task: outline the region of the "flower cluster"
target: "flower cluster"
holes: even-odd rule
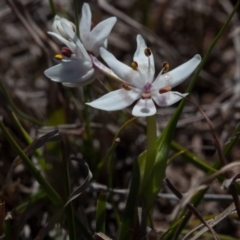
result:
[[[171,89],[178,85],[188,78],[200,63],[201,59],[200,55],[195,55],[192,59],[173,70],[168,72],[169,65],[166,63],[154,81],[155,69],[153,55],[151,51],[146,45],[144,40],[141,35],[137,35],[137,48],[133,58],[132,66],[130,67],[117,60],[111,53],[106,50],[107,42],[107,38],[116,22],[116,17],[111,17],[101,22],[91,30],[91,12],[88,4],[84,3],[82,10],[82,16],[80,22],[80,40],[76,34],[76,28],[74,24],[65,19],[56,16],[53,26],[53,32],[48,33],[57,39],[66,46],[62,48],[61,53],[54,57],[61,62],[59,64],[46,70],[45,75],[54,81],[60,82],[64,85],[71,87],[83,86],[90,83],[95,79],[97,70],[112,76],[122,82],[121,89],[113,91],[87,104],[95,108],[108,111],[113,111],[125,108],[137,101],[132,111],[133,116],[150,116],[156,114],[156,109],[155,104],[161,107],[165,107],[173,104],[185,97],[188,93],[182,94]],[[97,60],[99,53],[110,68],[109,69]]]
[[[96,72],[91,59],[92,56],[99,56],[99,51],[100,47],[106,47],[107,43],[107,38],[116,22],[116,17],[112,17],[101,22],[92,29],[91,28],[92,23],[91,20],[91,13],[90,8],[88,4],[84,3],[82,9],[82,15],[80,21],[79,27],[80,33],[80,40],[77,36],[75,32],[76,28],[74,24],[63,18],[56,16],[53,25],[53,32],[48,32],[48,34],[54,37],[67,46],[62,48],[61,53],[56,55],[56,59],[61,61],[59,64],[46,70],[44,74],[53,81],[60,82],[64,85],[71,87],[83,86],[92,82],[95,78]]]

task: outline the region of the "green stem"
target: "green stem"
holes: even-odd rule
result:
[[[149,11],[150,1],[148,0],[141,0],[139,1],[142,11],[143,14],[142,18],[142,22],[144,26],[149,27]]]
[[[53,15],[56,15],[57,13],[54,2],[53,0],[49,0],[49,2]]]
[[[63,206],[63,201],[61,198],[48,182],[45,180],[41,174],[28,157],[25,153],[19,146],[16,142],[12,137],[4,125],[2,121],[0,121],[0,128],[7,139],[17,153],[21,158],[24,164],[27,168],[32,174],[44,190],[47,194],[48,196],[54,204],[55,205],[59,207]]]
[[[104,157],[99,163],[97,167],[98,168],[97,171],[98,175],[100,173],[102,168],[105,164],[106,163],[108,163],[108,186],[111,187],[112,185],[112,171],[109,170],[112,169],[112,160],[115,149],[119,142],[117,140],[120,134],[126,126],[137,119],[139,117],[134,117],[124,123],[119,129],[115,135],[113,139],[112,143],[107,153]],[[119,213],[115,203],[113,199],[112,193],[110,193],[109,199],[112,203],[114,215],[118,226],[120,226],[120,222],[121,224]],[[95,177],[98,178],[98,177],[99,176]]]
[[[18,119],[14,112],[12,110],[11,113],[12,117],[16,124],[19,130],[22,134],[25,140],[28,144],[31,144],[33,141],[29,134],[26,132],[21,123]],[[38,163],[41,167],[43,170],[46,167],[45,162],[45,160],[44,160],[40,150],[38,149],[37,148],[34,152],[35,157],[36,156]]]
[[[134,117],[124,123],[119,129],[117,133],[116,133],[114,137],[111,145],[107,153],[103,159],[99,162],[98,167],[98,173],[100,170],[111,156],[113,153],[118,143],[116,140],[119,136],[120,134],[126,126],[137,119],[139,117]]]
[[[79,17],[78,8],[78,0],[74,0],[73,2],[74,2],[75,17],[76,32],[77,37],[80,39],[80,34],[79,23],[79,19],[78,15]]]
[[[47,196],[45,192],[44,192],[40,189],[39,191],[29,196],[29,199],[25,201],[12,210],[14,212],[18,215],[23,214],[25,210],[26,210],[29,205],[29,203],[34,204],[41,201],[44,201],[44,199],[50,201],[47,198]]]
[[[155,161],[156,157],[156,139],[157,141],[156,132],[156,115],[154,115],[152,116],[146,117],[147,127],[147,147],[146,160],[144,164],[145,165],[144,169],[143,180],[142,178],[143,184],[142,186],[144,186],[145,181],[150,174],[154,166]]]
[[[71,193],[71,189],[70,182],[69,168],[68,159],[67,161],[66,144],[65,137],[63,134],[61,142],[62,157],[63,163],[64,175],[65,181],[64,181],[67,194],[65,201],[67,201],[69,195],[70,197]],[[68,220],[68,224],[69,238],[71,240],[76,240],[76,232],[75,227],[74,214],[72,202],[70,202],[68,206],[66,208]]]
[[[121,227],[119,231],[118,240],[121,240],[132,239],[129,237],[131,234],[132,227],[134,216],[136,216],[136,210],[138,202],[139,196],[140,178],[140,174],[139,163],[136,159],[133,164],[133,174],[129,192],[123,217]]]
[[[102,192],[100,192],[97,202],[96,215],[96,232],[100,232],[105,233],[106,214],[106,205],[107,197],[106,193]]]
[[[92,135],[90,120],[89,106],[85,104],[84,109],[84,119],[86,126],[86,132],[87,136],[85,142],[85,153],[86,157],[88,160],[90,169],[95,173],[94,168],[95,170],[94,152],[93,142]],[[88,102],[89,100],[90,90],[89,86],[84,86],[84,102]]]
[[[5,220],[3,225],[4,233],[4,240],[12,240],[13,238],[13,232],[11,228],[11,222],[10,220],[6,220],[6,222]]]

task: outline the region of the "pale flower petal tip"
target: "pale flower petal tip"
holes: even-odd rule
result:
[[[156,108],[152,99],[140,99],[135,105],[132,111],[132,115],[134,116],[141,117],[153,116],[152,115],[156,114]]]
[[[91,12],[90,7],[88,3],[84,2],[82,6],[82,13]]]
[[[58,15],[55,15],[54,17],[54,21],[59,20],[62,18]]]
[[[111,17],[105,20],[109,21],[106,23],[110,24],[108,25],[112,27],[116,24],[117,20],[117,17],[113,17],[115,16]]]
[[[104,20],[96,25],[89,33],[84,36],[81,37],[83,43],[86,49],[90,52],[94,53],[95,57],[99,55],[100,47],[104,47],[106,45],[104,44],[110,33],[113,27],[116,22],[116,17],[111,17],[109,18]]]
[[[198,54],[195,55],[195,56],[188,61],[184,63],[178,67],[168,72],[157,77],[156,81],[153,83],[154,87],[159,88],[159,89],[166,86],[174,87],[180,84],[185,80],[193,73],[200,63],[201,61],[201,56]]]
[[[88,37],[91,30],[91,26],[92,24],[91,20],[92,16],[89,4],[85,3],[84,3],[82,7],[82,13],[79,25],[80,29],[80,37],[82,42],[84,43],[88,41]]]
[[[63,28],[61,24],[61,22],[65,22],[66,25],[71,28],[74,32],[76,31],[76,27],[75,24],[64,18],[59,17],[61,16],[55,15],[53,25],[52,23],[52,28],[53,32],[57,33],[58,34],[63,37],[63,38],[68,39],[68,35]]]
[[[200,54],[197,54],[193,57],[199,60],[200,62],[202,59],[202,58]]]

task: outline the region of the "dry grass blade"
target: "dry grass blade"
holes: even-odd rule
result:
[[[185,97],[186,101],[187,100],[197,107],[197,108],[202,114],[206,120],[209,126],[211,133],[213,137],[214,143],[220,159],[222,164],[222,166],[228,165],[227,164],[228,162],[227,161],[222,150],[222,148],[219,141],[214,129],[213,125],[211,121],[205,113],[196,103],[189,99],[190,98]],[[226,173],[227,175],[227,172]]]
[[[237,174],[233,177],[230,179],[225,180],[222,185],[222,188],[227,189],[232,185],[236,183],[238,180],[239,182],[240,174],[239,172],[238,174]]]
[[[92,174],[89,168],[87,163],[84,161],[74,157],[69,159],[72,160],[77,160],[87,171],[87,177],[85,179],[84,183],[75,190],[69,197],[65,205],[63,206],[65,207],[72,201],[76,198],[86,189],[89,184],[92,177]]]
[[[231,204],[231,205],[220,214],[216,217],[207,221],[207,222],[209,226],[213,227],[225,218],[230,215],[236,212],[236,209],[234,203]],[[198,238],[208,230],[208,228],[204,226],[203,225],[202,223],[195,228],[190,231],[182,240],[185,240],[197,230],[202,227],[202,228],[197,234],[193,236],[190,240],[196,240]]]
[[[100,232],[99,233],[95,233],[94,236],[93,236],[95,240],[113,240],[104,234]]]
[[[219,240],[219,239],[216,233],[213,228],[209,225],[207,223],[203,218],[199,211],[192,205],[190,203],[186,203],[188,204],[186,205],[189,210],[193,213],[212,234],[213,235],[215,240]],[[182,199],[183,195],[175,188],[169,180],[169,178],[168,180],[166,177],[165,182],[170,190],[180,199]]]
[[[32,154],[34,151],[43,146],[48,142],[51,141],[58,141],[62,138],[60,137],[62,136],[58,135],[58,130],[53,130],[55,131],[50,132],[39,138],[34,140],[31,144],[26,147],[23,151],[28,155]],[[20,156],[17,156],[14,160],[8,173],[7,177],[7,181],[9,181],[11,178],[12,172],[15,167],[22,162]]]

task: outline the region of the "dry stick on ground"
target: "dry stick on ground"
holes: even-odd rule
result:
[[[214,130],[214,128],[211,121],[210,120],[203,110],[196,104],[188,98],[185,99],[195,105],[204,116],[209,125],[214,141],[217,152],[218,152],[219,158],[223,167],[227,165],[228,163],[221,148],[220,143],[218,139]],[[230,185],[229,188],[231,194],[233,198],[233,200],[235,204],[239,220],[240,218],[240,204],[238,195],[235,185]],[[227,179],[231,178],[231,172],[228,171],[224,173]]]
[[[32,28],[25,18],[19,10],[18,6],[15,5],[17,4],[12,0],[6,0],[7,3],[11,8],[13,12],[17,17],[28,32],[32,37],[36,43],[38,45],[45,55],[48,62],[48,65],[50,65],[50,63],[49,52],[48,52],[46,47],[35,31]],[[22,7],[20,4],[19,6]]]
[[[87,191],[92,192],[102,192],[109,193],[120,194],[125,195],[129,193],[129,189],[121,189],[109,188],[108,186],[101,184],[93,182],[91,184],[90,182],[88,189],[87,187]],[[228,201],[228,202],[232,200],[232,196],[229,194],[205,194],[203,200],[208,201],[224,201],[224,202]],[[156,196],[159,198],[174,200],[178,200],[179,198],[174,195],[175,194],[167,193],[160,193]]]
[[[199,211],[191,204],[189,203],[187,203],[186,206],[202,223],[206,226],[213,235],[215,240],[219,240],[218,236],[217,235],[211,226],[209,226],[203,218]],[[183,197],[183,196],[172,184],[168,178],[167,178],[164,180],[169,189],[180,199],[184,198]]]

